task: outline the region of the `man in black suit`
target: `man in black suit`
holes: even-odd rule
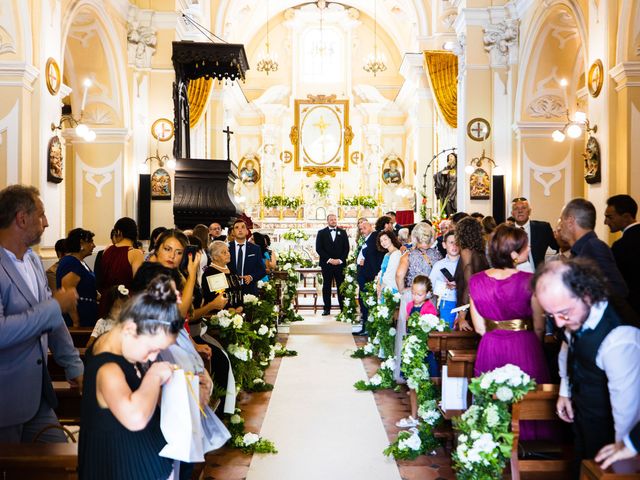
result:
[[[362,329],[354,334],[358,335],[362,335],[366,334],[366,329],[368,313],[368,308],[362,300],[362,296],[366,283],[373,281],[380,270],[385,253],[378,250],[377,245],[377,240],[379,231],[386,230],[391,231],[391,223],[389,217],[383,215],[376,223],[376,231],[367,220],[363,222],[359,226],[361,234],[365,239],[364,243],[356,261],[357,263],[357,280],[361,294],[359,300],[361,313]]]
[[[344,280],[344,269],[349,251],[349,242],[347,234],[345,230],[337,227],[337,216],[331,213],[327,217],[327,222],[328,226],[318,231],[316,239],[316,251],[319,256],[320,266],[322,271],[323,285],[323,315],[329,315],[331,307],[331,291],[333,280],[335,280],[338,291],[338,300],[341,311],[344,303],[342,297],[339,291],[340,286]]]
[[[265,264],[261,252],[260,247],[247,241],[248,234],[248,230],[244,221],[240,220],[236,220],[233,225],[232,230],[235,239],[229,243],[230,259],[228,266],[231,273],[237,274],[242,283],[242,290],[244,294],[258,295],[257,282],[263,278],[266,274]]]
[[[222,228],[220,224],[216,222],[212,222],[214,223],[211,223],[208,229],[210,241],[215,241],[217,240],[222,241],[226,240],[227,236],[222,234]]]
[[[530,253],[529,254],[529,262],[524,263],[519,269],[521,269],[532,272],[545,260],[545,256],[548,248],[558,251],[559,247],[554,237],[551,225],[547,222],[542,221],[530,220],[531,208],[527,199],[523,197],[519,197],[512,200],[512,215],[515,220],[515,226],[525,230],[529,238]]]
[[[636,222],[637,204],[630,195],[621,194],[610,197],[607,201],[607,207],[605,211],[605,224],[609,226],[611,233],[622,231],[622,237],[612,244],[611,249],[617,265],[629,289],[628,302],[640,316],[640,256],[638,250],[640,246],[640,223]]]

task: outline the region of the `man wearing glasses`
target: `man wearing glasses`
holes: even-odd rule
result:
[[[535,274],[532,283],[537,299],[549,318],[553,318],[557,326],[563,330],[563,341],[558,361],[561,380],[559,397],[557,403],[557,413],[560,419],[573,425],[575,440],[576,473],[582,459],[593,459],[600,448],[611,443],[623,440],[640,419],[640,331],[636,318],[628,307],[613,305],[602,272],[593,261],[586,259],[548,261]]]
[[[551,225],[547,222],[542,221],[530,220],[531,208],[528,200],[524,197],[517,197],[512,200],[512,208],[511,213],[515,220],[515,226],[524,230],[528,234],[530,249],[529,258],[529,262],[521,264],[519,269],[532,272],[545,260],[545,256],[548,248],[558,251],[559,247],[554,237]]]

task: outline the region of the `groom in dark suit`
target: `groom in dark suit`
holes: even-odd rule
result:
[[[611,249],[617,265],[629,289],[628,302],[640,316],[640,256],[637,251],[640,244],[640,223],[636,222],[637,208],[637,203],[630,195],[622,194],[610,197],[607,201],[607,207],[605,211],[605,224],[609,226],[611,233],[622,231],[622,237],[612,244]]]
[[[551,225],[547,222],[542,221],[530,220],[531,208],[527,199],[523,197],[513,198],[512,205],[512,215],[515,219],[515,226],[520,228],[526,231],[529,238],[530,252],[529,257],[530,271],[533,272],[540,264],[544,262],[546,253],[548,248],[558,251],[559,247],[555,239]]]
[[[349,242],[347,234],[345,230],[337,227],[337,216],[330,213],[327,217],[327,222],[328,226],[318,231],[316,239],[316,251],[319,256],[320,266],[322,271],[323,285],[323,315],[329,315],[331,307],[331,289],[333,280],[335,280],[338,291],[338,300],[341,311],[343,306],[343,298],[339,291],[340,286],[344,280],[344,269],[349,251]]]
[[[233,229],[234,241],[229,243],[230,259],[228,266],[231,273],[237,274],[241,281],[243,294],[247,294],[258,295],[258,291],[257,282],[263,278],[266,274],[265,264],[261,252],[260,247],[247,241],[248,231],[246,224],[243,220],[236,220],[233,225]]]

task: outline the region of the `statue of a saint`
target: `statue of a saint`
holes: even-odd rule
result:
[[[402,184],[402,174],[398,167],[398,163],[396,160],[392,160],[388,163],[388,167],[383,170],[383,179],[384,183],[389,184]]]
[[[457,176],[456,172],[457,164],[457,155],[452,152],[447,157],[447,165],[440,171],[434,175],[434,189],[436,196],[441,203],[445,204],[445,209],[444,211],[448,217],[457,211]]]

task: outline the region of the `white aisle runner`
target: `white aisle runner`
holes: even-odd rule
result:
[[[389,444],[372,393],[356,391],[353,386],[354,381],[367,378],[361,361],[350,358],[348,354],[356,348],[351,333],[334,334],[296,335],[293,325],[286,348],[298,351],[298,357],[285,357],[282,362],[260,434],[274,442],[279,453],[275,455],[254,455],[246,479],[251,480],[378,480],[401,480],[394,460],[384,456],[381,451]],[[327,331],[336,332],[336,322],[326,322]]]

